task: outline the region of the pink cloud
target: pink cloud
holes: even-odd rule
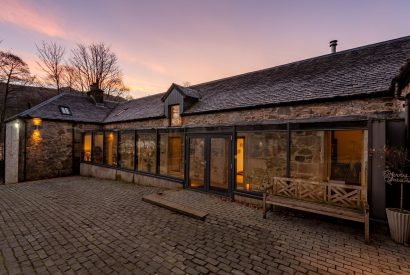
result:
[[[1,4],[0,22],[4,22],[16,25],[23,28],[36,31],[53,37],[63,37],[64,33],[63,28],[54,20],[50,14],[42,14],[37,10],[33,8],[29,5],[23,1],[19,0],[3,0]]]

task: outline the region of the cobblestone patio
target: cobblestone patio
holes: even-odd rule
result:
[[[142,196],[161,190],[157,188],[79,177],[69,177],[14,185],[0,186],[0,274],[49,274],[105,274],[126,273],[143,274],[202,274],[207,273],[230,274],[318,274],[338,274],[353,273],[376,274],[410,274],[410,248],[394,244],[387,235],[371,232],[372,242],[369,246],[363,243],[363,225],[343,221],[318,219],[284,211],[273,213],[264,221],[260,210],[225,201],[218,197],[185,190],[166,193],[172,200],[188,203],[199,209],[209,211],[209,215],[204,223],[140,201]]]

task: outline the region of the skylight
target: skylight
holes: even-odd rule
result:
[[[59,106],[59,107],[61,114],[66,115],[72,115],[72,113],[69,107],[63,106]]]

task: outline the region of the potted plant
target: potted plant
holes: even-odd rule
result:
[[[400,184],[400,208],[386,208],[386,212],[391,236],[393,240],[401,244],[407,244],[410,240],[410,211],[403,209],[404,191],[404,184],[410,184],[410,177],[407,172],[409,163],[408,152],[405,148],[397,148],[385,147],[384,152],[385,169],[384,174],[384,179],[387,184]]]

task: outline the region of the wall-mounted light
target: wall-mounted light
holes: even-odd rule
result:
[[[19,126],[19,122],[17,120],[14,125],[16,129],[17,128],[18,130]]]
[[[32,121],[33,125],[36,131],[37,130],[41,129],[42,122],[41,118],[33,118]]]

